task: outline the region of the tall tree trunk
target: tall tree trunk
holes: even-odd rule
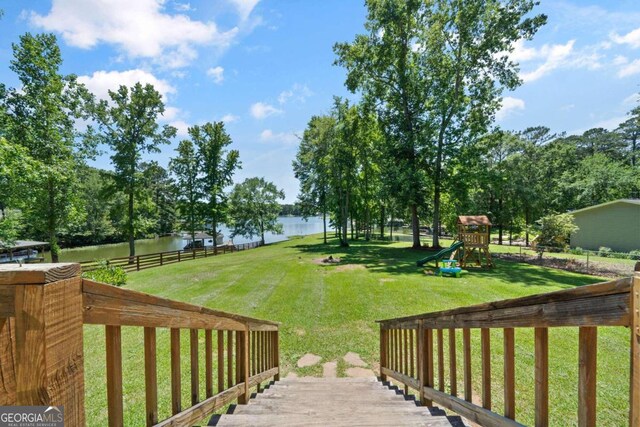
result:
[[[128,229],[129,249],[130,257],[135,257],[135,240],[134,217],[134,189],[129,187],[128,202]],[[132,263],[133,259],[128,262]]]
[[[323,207],[323,234],[324,244],[327,244],[327,231],[326,216],[326,212]]]
[[[529,247],[529,229],[530,215],[528,205],[525,209],[525,246]]]
[[[419,232],[419,220],[417,208],[417,204],[411,204],[412,224],[412,229],[413,243],[412,247],[417,249],[421,247],[420,237]],[[393,218],[392,221],[393,223]]]
[[[638,138],[635,134],[632,139],[632,148],[631,152],[632,152],[631,158],[631,162],[632,166],[636,167],[636,160],[637,140]]]
[[[49,177],[48,184],[48,205],[49,211],[48,213],[47,224],[52,262],[53,263],[59,263],[59,249],[57,241],[56,224],[55,198],[54,185],[53,180]]]
[[[381,208],[380,225],[380,235],[381,239],[384,239],[385,218],[385,205],[383,204],[381,204]]]
[[[443,150],[444,124],[441,129],[438,141],[436,160],[436,164],[434,180],[434,204],[433,227],[433,241],[432,246],[435,248],[439,248],[440,221],[441,187],[442,161]]]
[[[499,217],[500,215],[499,222],[499,229],[498,244],[501,245],[503,244],[503,211],[502,213],[503,205],[503,199],[499,197],[498,201],[499,211]]]
[[[354,221],[352,213],[350,216],[350,230],[351,240],[354,240]],[[356,232],[356,239],[357,237],[357,230]]]
[[[217,227],[218,223],[217,204],[217,198],[214,196],[212,199],[212,230],[213,242],[214,254],[217,254]]]
[[[265,245],[264,228],[264,223],[261,219],[260,223],[261,239],[261,245]]]

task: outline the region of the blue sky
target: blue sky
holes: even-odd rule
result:
[[[33,1],[0,1],[5,13],[0,23],[0,82],[16,87],[18,81],[7,67],[12,56],[11,45],[24,32],[52,32],[58,35],[64,58],[63,73],[75,73],[97,96],[106,96],[106,91],[122,84],[130,85],[139,80],[152,83],[162,93],[167,106],[164,121],[178,127],[179,135],[172,145],[164,147],[162,153],[150,157],[165,166],[189,125],[223,119],[238,151],[244,168],[235,175],[236,182],[251,176],[263,176],[285,190],[287,203],[295,201],[298,185],[290,168],[297,148],[297,139],[311,116],[328,112],[334,95],[351,96],[343,86],[345,71],[333,65],[332,45],[338,41],[349,41],[362,31],[366,12],[362,0],[219,0],[215,1],[125,0],[37,0]],[[542,1],[537,10],[549,16],[548,24],[541,29],[533,41],[518,44],[513,55],[520,63],[524,85],[506,96],[496,122],[505,129],[519,130],[532,125],[545,125],[557,132],[577,133],[593,127],[614,128],[637,101],[640,81],[640,2],[636,0],[602,1]],[[97,167],[110,168],[107,153],[94,162]]]

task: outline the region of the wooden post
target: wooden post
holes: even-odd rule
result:
[[[515,418],[515,343],[514,328],[504,328],[503,333],[504,337],[504,413],[505,417],[514,420]]]
[[[279,381],[280,379],[280,371],[279,367],[280,365],[279,360],[280,362],[279,355],[280,357],[279,348],[279,330],[274,331],[274,349],[275,365],[278,369],[278,373],[274,376],[274,381]]]
[[[548,328],[535,328],[535,427],[544,427],[548,426]]]
[[[217,375],[218,389],[218,393],[224,391],[224,331],[218,329],[217,334]]]
[[[136,268],[138,272],[140,269],[140,256],[138,256],[140,255],[136,256]]]
[[[156,329],[152,327],[144,327],[144,345],[145,367],[145,386],[146,408],[146,426],[152,426],[158,423],[157,383],[156,352]]]
[[[213,352],[212,333],[212,329],[206,329],[205,332],[205,394],[206,398],[213,396],[213,373],[212,369],[213,361]]]
[[[84,390],[83,320],[82,283],[79,264],[61,263],[56,264],[6,264],[0,266],[0,291],[13,295],[13,319],[2,323],[15,330],[15,346],[12,359],[15,366],[15,388],[14,401],[8,404],[23,406],[39,405],[53,406],[64,405],[65,426],[81,426],[85,425]]]
[[[450,394],[457,397],[457,383],[456,360],[456,342],[455,329],[450,327],[449,331],[449,353],[450,375]]]
[[[426,367],[426,387],[433,388],[434,386],[434,379],[433,356],[433,338],[432,329],[425,329],[425,346],[426,354],[424,359]],[[426,406],[431,407],[432,405],[432,401],[428,399],[425,399]]]
[[[581,427],[596,427],[596,383],[597,361],[597,327],[579,327],[579,378],[578,425]]]
[[[380,375],[381,381],[387,381],[387,376],[382,372],[383,368],[387,368],[386,354],[387,354],[386,332],[381,323],[380,328]]]
[[[487,410],[491,410],[491,364],[490,341],[490,330],[487,328],[481,328],[481,347],[482,381],[482,407]]]
[[[443,329],[437,329],[437,341],[438,349],[437,353],[438,365],[438,390],[442,392],[446,391],[445,390],[444,377],[444,362],[443,333]]]
[[[106,361],[107,393],[108,421],[109,427],[118,427],[123,425],[123,407],[122,384],[122,364],[121,341],[121,326],[105,325],[106,349]]]
[[[427,367],[426,358],[426,342],[424,326],[422,321],[419,322],[417,333],[417,368],[419,384],[419,395],[420,401],[422,405],[426,405],[424,390],[426,383],[427,374],[426,365]]]
[[[196,405],[199,401],[199,368],[198,345],[198,329],[190,329],[190,363],[191,393],[191,404]]]
[[[247,404],[250,398],[249,377],[250,379],[249,370],[249,331],[248,326],[246,330],[238,333],[240,354],[239,361],[240,363],[238,367],[242,382],[244,382],[244,393],[238,397],[238,404]]]
[[[472,400],[472,385],[471,362],[471,336],[470,329],[464,327],[463,332],[463,354],[464,376],[464,399],[469,402],[473,401]]]
[[[630,295],[631,300],[630,303],[631,323],[630,328],[630,362],[631,366],[630,375],[630,401],[629,422],[630,426],[636,427],[640,427],[640,262],[635,263],[635,273],[631,288]]]
[[[172,415],[174,415],[181,412],[181,376],[180,353],[180,329],[172,328],[170,331],[170,347],[171,381]]]

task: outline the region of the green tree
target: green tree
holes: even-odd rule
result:
[[[227,197],[224,191],[232,182],[232,177],[236,169],[241,167],[238,151],[225,149],[233,142],[226,131],[223,122],[214,123],[207,123],[201,126],[193,126],[188,130],[192,140],[197,148],[197,155],[202,163],[202,188],[207,204],[205,217],[210,222],[214,245],[214,251],[217,246],[216,238],[218,231],[218,225],[226,221],[228,208]]]
[[[626,148],[631,165],[634,166],[638,165],[637,158],[637,153],[640,143],[640,105],[638,105],[628,113],[629,118],[619,125],[617,131],[621,136],[623,142],[626,143]]]
[[[29,191],[29,182],[33,179],[34,165],[33,160],[29,157],[26,149],[20,145],[8,143],[4,138],[0,137],[0,247],[12,245],[18,237],[19,229],[21,224],[19,212],[15,209],[21,207],[26,195]]]
[[[170,143],[170,139],[176,135],[176,129],[170,125],[159,126],[158,119],[166,111],[161,95],[151,84],[136,83],[133,87],[120,86],[117,91],[109,91],[110,102],[102,100],[95,105],[93,111],[95,120],[98,125],[98,133],[94,133],[91,128],[88,134],[88,138],[105,144],[111,148],[112,153],[111,158],[114,169],[114,179],[116,184],[127,196],[127,210],[126,233],[129,243],[129,253],[132,258],[135,254],[135,197],[141,183],[140,169],[143,153],[158,153],[161,145]]]
[[[141,164],[142,176],[145,183],[144,188],[148,193],[153,205],[153,215],[156,225],[153,231],[155,235],[166,235],[172,233],[175,229],[178,214],[177,211],[177,189],[173,180],[168,171],[156,162],[152,161]]]
[[[24,212],[26,221],[32,234],[45,236],[49,241],[53,263],[58,261],[59,251],[58,241],[60,230],[70,222],[78,208],[78,183],[75,172],[86,152],[75,141],[74,118],[85,117],[85,105],[91,99],[84,86],[78,83],[75,75],[60,75],[62,59],[55,35],[49,34],[33,35],[28,33],[20,37],[19,44],[12,44],[14,57],[9,68],[16,73],[21,84],[20,88],[2,89],[3,132],[10,144],[17,144],[25,147],[27,153],[35,162],[36,173],[30,183],[28,195],[24,194]]]
[[[324,243],[327,244],[327,224],[328,200],[330,196],[329,177],[329,148],[335,133],[335,118],[329,115],[323,116],[313,116],[309,122],[303,134],[293,165],[294,174],[300,183],[300,189],[298,197],[299,203],[302,210],[303,217],[307,218],[320,212],[323,217],[323,233]]]
[[[552,214],[544,217],[539,220],[540,228],[540,233],[537,238],[536,249],[541,259],[546,248],[565,249],[568,245],[570,235],[579,230],[572,215],[567,213],[556,215]]]
[[[247,178],[240,184],[235,185],[230,195],[230,215],[232,231],[232,236],[241,235],[250,238],[254,236],[260,236],[262,245],[265,243],[264,232],[269,231],[278,234],[282,234],[282,224],[278,223],[278,215],[280,211],[279,200],[285,197],[283,190],[278,189],[274,184],[262,178]]]
[[[202,226],[202,215],[203,211],[202,200],[203,195],[201,187],[202,182],[200,178],[200,160],[197,155],[195,147],[192,141],[188,140],[182,140],[179,144],[176,150],[177,156],[171,159],[169,167],[176,179],[176,184],[178,192],[179,215],[182,221],[183,227],[190,232],[193,241],[195,241],[195,236],[196,230]]]
[[[425,147],[424,132],[424,116],[425,94],[429,87],[422,64],[423,60],[415,48],[420,32],[424,25],[424,2],[420,0],[366,0],[368,13],[365,25],[366,34],[357,35],[353,43],[338,43],[334,47],[337,57],[336,64],[344,66],[347,70],[346,87],[353,92],[360,90],[378,106],[378,113],[385,130],[385,140],[390,147],[387,151],[393,153],[393,160],[397,173],[388,174],[388,178],[394,178],[395,196],[411,209],[413,246],[420,247],[418,207],[423,204],[425,196],[424,191],[427,182],[425,157],[421,154]]]

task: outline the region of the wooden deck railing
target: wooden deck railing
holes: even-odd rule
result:
[[[250,389],[271,378],[279,380],[278,324],[223,312],[125,289],[81,279],[79,264],[0,265],[0,405],[64,405],[65,426],[85,426],[83,324],[105,325],[106,342],[106,386],[109,426],[122,426],[124,417],[121,327],[144,327],[144,343],[140,355],[144,361],[146,421],[140,420],[139,425],[181,426],[194,424],[235,399],[242,405],[250,399]],[[158,420],[157,356],[170,358],[171,374],[171,418]],[[184,331],[189,333],[190,375],[191,401],[186,404],[181,401],[180,335]],[[156,328],[170,328],[170,354],[156,355]],[[199,396],[199,356],[203,350],[199,344],[199,330],[204,330],[205,344],[205,396]],[[214,355],[217,367],[214,374]]]
[[[145,269],[191,260],[256,248],[261,246],[261,242],[251,242],[242,244],[228,245],[221,245],[214,249],[213,246],[207,246],[193,250],[178,250],[138,255],[113,258],[106,261],[109,266],[115,266],[123,268],[127,272],[144,270]],[[100,261],[85,261],[80,263],[83,271],[92,271],[100,267]]]
[[[549,410],[548,327],[579,327],[578,408],[577,420],[579,426],[596,426],[596,377],[597,333],[598,327],[628,327],[631,335],[630,348],[631,359],[629,407],[629,425],[640,426],[640,272],[634,277],[544,294],[413,316],[380,321],[380,370],[383,381],[390,378],[418,392],[422,403],[430,407],[434,402],[459,414],[480,425],[501,426],[520,426],[515,420],[516,397],[515,380],[515,341],[514,328],[534,328],[535,388],[535,426],[547,426]],[[500,414],[492,407],[491,384],[491,353],[490,328],[503,330],[504,384],[504,407]],[[471,364],[471,329],[480,329],[480,348],[481,380],[479,387],[473,387]],[[456,363],[456,335],[458,330],[462,330],[463,390],[458,390],[458,367]],[[444,354],[445,330],[448,341],[448,369],[445,373]],[[472,402],[472,390],[480,389],[481,406]],[[445,391],[445,377],[448,373],[449,387]],[[433,371],[436,357],[437,372]]]

